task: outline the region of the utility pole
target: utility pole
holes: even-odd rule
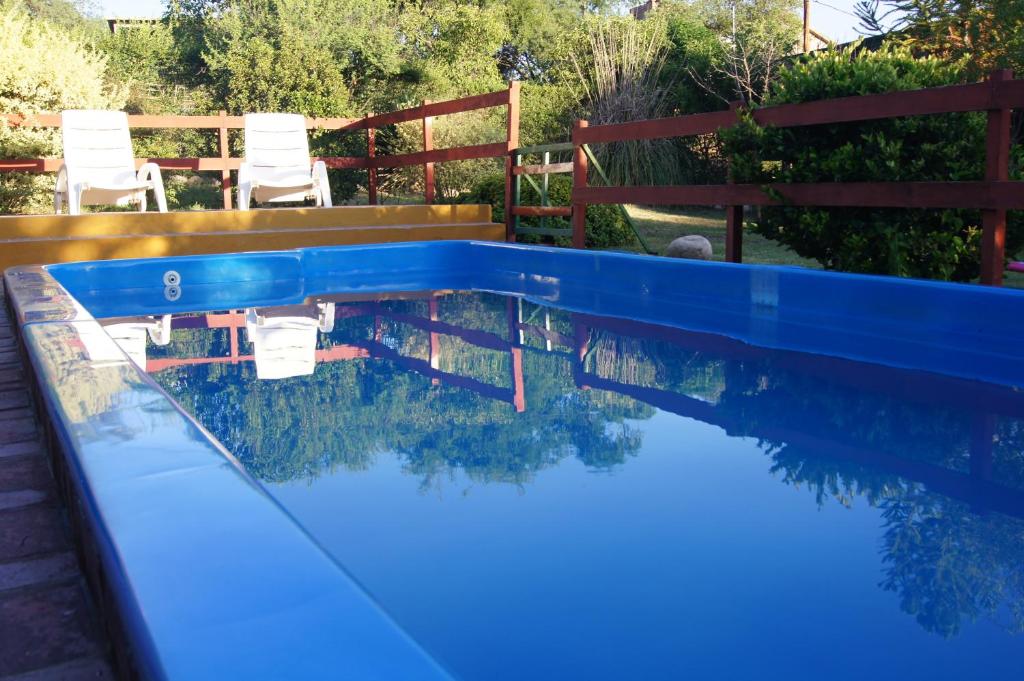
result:
[[[810,52],[811,33],[810,20],[810,4],[811,0],[803,0],[803,54]]]

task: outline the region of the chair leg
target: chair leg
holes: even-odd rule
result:
[[[76,187],[69,187],[67,195],[68,203],[68,209],[69,215],[81,215],[82,194],[81,190]]]
[[[64,192],[58,191],[54,191],[54,206],[55,214],[61,214],[63,209],[64,199]]]
[[[146,212],[147,208],[147,198],[145,193],[143,192],[138,200],[139,212]]]
[[[161,180],[161,182],[155,182],[153,190],[157,206],[159,212],[164,213],[168,212],[165,190]]]
[[[252,187],[251,183],[247,182],[240,182],[238,186],[238,210],[249,210],[251,197]]]

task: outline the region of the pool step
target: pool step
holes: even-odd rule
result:
[[[137,213],[123,212],[95,213],[77,216],[58,215],[0,216],[0,271],[12,266],[90,260],[287,249],[300,247],[456,239],[505,240],[505,226],[491,222],[490,205],[350,206],[327,208],[293,208],[240,211],[190,211],[167,213]]]

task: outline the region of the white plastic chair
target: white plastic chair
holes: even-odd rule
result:
[[[64,161],[58,173],[54,197],[55,212],[59,214],[66,201],[70,215],[80,215],[82,205],[137,204],[143,213],[147,207],[146,191],[152,189],[160,212],[167,212],[165,193],[159,168],[155,163],[146,163],[136,172],[127,115],[120,111],[86,110],[68,110],[61,113]]]
[[[322,161],[311,163],[304,115],[269,113],[251,113],[245,115],[245,156],[239,168],[239,209],[248,210],[253,199],[258,203],[302,201],[312,197],[318,206],[332,207],[326,164]]]
[[[147,316],[141,317],[100,320],[104,330],[138,367],[145,370],[147,357],[146,348],[148,335],[155,345],[162,346],[169,345],[171,338],[171,315],[167,314],[160,317]]]
[[[321,303],[313,305],[258,309],[249,307],[245,311],[246,334],[248,341],[252,344],[258,379],[278,379],[309,375],[314,372],[317,331],[328,333],[334,328],[335,303]]]

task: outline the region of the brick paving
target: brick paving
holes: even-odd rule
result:
[[[102,631],[74,550],[65,516],[39,430],[0,284],[0,681],[95,681],[115,678],[108,663],[110,647]]]

